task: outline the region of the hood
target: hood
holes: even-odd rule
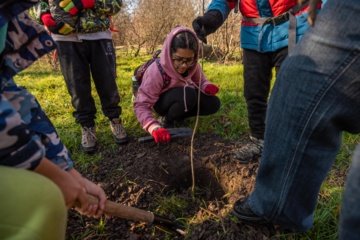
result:
[[[174,37],[175,36],[179,33],[187,31],[194,35],[197,40],[198,48],[198,52],[196,52],[194,58],[197,63],[199,56],[199,40],[194,32],[190,29],[186,27],[180,26],[175,28],[170,32],[165,40],[161,51],[160,62],[163,68],[168,75],[173,79],[183,78],[182,77],[176,70],[173,66],[172,62],[171,53],[171,43]],[[188,69],[188,76],[191,77],[195,72],[198,66],[198,64],[194,64],[193,66]]]

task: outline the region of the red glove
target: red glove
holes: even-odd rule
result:
[[[156,129],[152,131],[152,135],[155,140],[156,143],[159,143],[170,142],[170,134],[166,128],[160,128]]]
[[[41,15],[41,20],[51,33],[60,34],[66,35],[72,32],[73,32],[73,28],[69,25],[67,23],[61,22],[56,22],[53,18],[50,13],[45,13]]]
[[[206,94],[213,95],[217,94],[219,90],[219,89],[216,85],[212,84],[208,84],[205,88],[204,90]]]
[[[62,0],[59,5],[61,5],[59,6],[65,10],[63,11],[70,13],[68,14],[74,15],[78,12],[82,10],[82,9],[91,8],[95,6],[95,0]]]

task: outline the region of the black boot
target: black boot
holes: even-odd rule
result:
[[[165,128],[175,128],[175,121],[173,120],[168,119],[168,117],[166,116],[161,116],[158,120],[161,126]]]
[[[264,218],[254,213],[251,209],[249,205],[246,197],[238,200],[234,203],[232,214],[233,215],[240,219],[248,222],[257,223],[264,223],[269,222]]]

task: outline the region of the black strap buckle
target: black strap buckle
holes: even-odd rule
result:
[[[264,22],[264,26],[266,24],[272,24],[274,26],[278,25],[288,20],[289,20],[289,15],[290,13],[288,12],[286,12],[282,14],[275,17],[269,18]]]

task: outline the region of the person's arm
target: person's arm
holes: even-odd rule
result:
[[[61,169],[49,160],[47,158],[43,158],[39,164],[34,170],[34,172],[38,173],[48,178],[54,182],[58,186],[62,192],[65,200],[66,206],[69,209],[74,206],[75,201],[79,201],[81,205],[81,209],[76,209],[81,213],[90,217],[91,216],[100,217],[103,213],[106,197],[105,192],[101,188],[90,181],[82,177],[81,174],[74,169],[72,169],[68,172]],[[96,196],[100,200],[98,205],[89,205],[86,197],[86,193]]]
[[[72,15],[76,15],[84,9],[92,9],[92,11],[100,12],[104,15],[111,16],[116,14],[121,10],[122,4],[122,0],[64,0],[60,1],[59,6]]]
[[[218,93],[219,89],[220,88],[216,85],[209,82],[201,68],[199,64],[196,71],[192,80],[193,80],[195,84],[199,85],[200,90],[206,94],[211,95],[215,95]],[[201,84],[199,84],[200,82],[201,80]],[[199,77],[200,75],[201,79]]]
[[[82,185],[68,172],[61,169],[49,160],[47,158],[43,158],[38,165],[33,171],[44,176],[48,178],[54,182],[61,190],[63,194],[67,208],[70,209],[74,204],[77,199],[79,200],[84,210],[88,207],[86,199],[86,191]]]
[[[147,131],[152,134],[153,129],[160,127],[159,123],[153,114],[152,109],[153,107],[159,99],[161,93],[163,89],[163,79],[157,66],[154,61],[148,68],[143,77],[142,82],[138,90],[137,96],[134,102],[134,112],[139,122],[145,131]]]
[[[210,4],[206,12],[203,16],[200,16],[193,20],[192,24],[193,28],[197,35],[200,40],[206,44],[207,42],[206,37],[210,34],[214,33],[226,20],[230,12],[235,6],[235,2],[233,1],[217,0],[213,0]]]
[[[212,0],[212,1],[208,7],[206,12],[207,12],[215,10],[220,11],[223,17],[224,22],[227,18],[229,14],[235,7],[235,0]]]
[[[99,0],[95,0],[95,11],[100,12],[105,15],[110,16],[112,16],[118,13],[121,9],[123,5],[123,0]]]
[[[298,0],[297,3],[299,5],[301,5],[305,3],[305,2],[309,2],[309,8],[308,15],[307,19],[310,26],[314,26],[314,24],[316,20],[317,15],[317,11],[320,5],[322,4],[322,7],[326,2],[328,0],[312,0],[308,1],[304,0]]]
[[[28,11],[31,18],[35,20],[38,23],[45,26],[51,33],[58,34],[66,35],[71,33],[75,30],[67,23],[59,20],[58,18],[55,22],[55,20],[51,14],[50,9],[50,5],[49,7],[48,1],[42,1],[42,0]]]
[[[90,205],[86,212],[88,216],[100,217],[103,213],[105,205],[105,203],[107,199],[106,195],[103,189],[94,183],[82,176],[76,169],[72,168],[69,172],[85,189],[87,194],[89,194],[98,198],[99,200],[99,204],[97,205]]]
[[[43,25],[43,23],[41,19],[41,16],[46,13],[50,14],[50,9],[49,5],[47,1],[40,0],[37,4],[30,9],[29,12],[30,17],[36,21],[38,23]]]
[[[66,35],[72,33],[74,30],[70,25],[64,22],[56,22],[50,13],[45,13],[41,15],[41,22],[46,26],[49,31],[53,33],[58,34]]]

